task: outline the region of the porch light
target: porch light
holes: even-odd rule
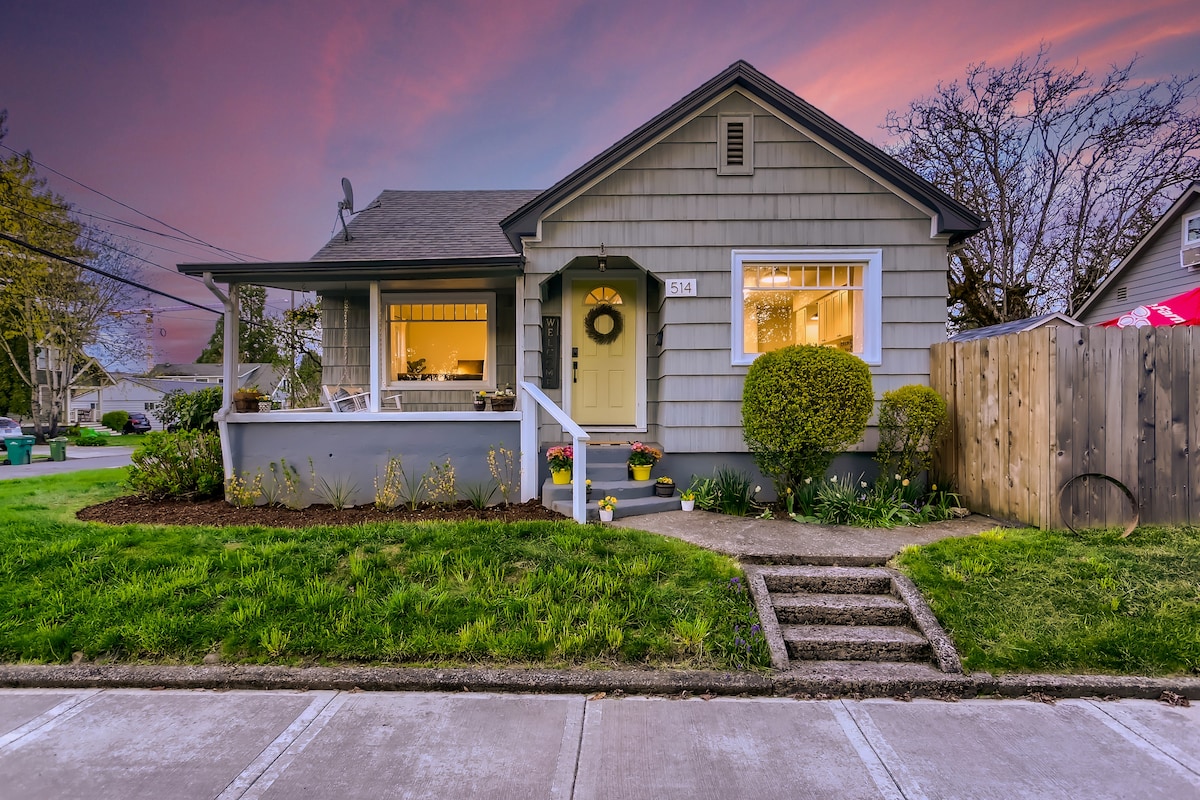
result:
[[[601,272],[605,272],[607,268],[607,264],[608,258],[605,252],[605,247],[603,241],[600,246],[600,252],[598,258],[598,270]]]

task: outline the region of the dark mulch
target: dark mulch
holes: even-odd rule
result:
[[[218,499],[192,501],[180,500],[151,501],[134,496],[123,496],[110,501],[82,509],[77,514],[77,519],[115,524],[149,524],[282,527],[297,528],[319,525],[343,526],[363,523],[480,520],[511,522],[533,520],[560,521],[568,518],[541,506],[537,499],[521,504],[500,505],[479,511],[464,500],[451,507],[420,507],[414,511],[405,507],[386,512],[367,506],[337,510],[328,505],[313,505],[300,510],[263,506],[239,508]]]

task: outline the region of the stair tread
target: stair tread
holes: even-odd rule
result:
[[[892,609],[907,609],[907,605],[901,600],[889,594],[826,593],[808,592],[797,592],[795,593],[771,593],[771,603],[778,608],[794,608],[827,607],[847,608],[858,607],[877,609],[885,608]]]
[[[909,628],[896,626],[824,625],[781,625],[781,632],[784,640],[794,642],[862,642],[916,644],[923,644],[927,641],[921,634]]]
[[[779,565],[772,568],[768,577],[832,577],[841,578],[890,577],[890,573],[886,569],[878,567],[824,566],[804,565]]]

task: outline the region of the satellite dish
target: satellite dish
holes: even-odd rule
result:
[[[344,235],[344,241],[350,241],[352,238],[348,232],[345,220],[345,212],[349,212],[352,216],[354,214],[353,201],[353,192],[351,183],[348,178],[342,177],[341,182],[344,195],[344,199],[338,203],[339,218],[343,227]]]

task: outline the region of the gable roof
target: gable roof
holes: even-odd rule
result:
[[[1200,196],[1200,181],[1193,181],[1142,238],[1075,312],[1076,317],[1081,317],[1110,290],[1126,270],[1166,226],[1176,223],[1185,209],[1195,197]]]
[[[1064,314],[1057,312],[963,331],[951,337],[948,341],[958,343],[1032,330],[1053,322],[1057,322],[1074,327],[1081,327],[1082,323]]]
[[[385,190],[367,207],[355,215],[347,227],[351,238],[348,242],[340,231],[312,257],[312,261],[389,260],[398,258],[436,260],[444,262],[513,255],[519,252],[504,235],[499,224],[502,219],[540,194],[540,190],[495,190],[407,191]]]
[[[538,221],[553,207],[593,183],[668,132],[679,123],[700,111],[730,89],[738,88],[764,101],[779,113],[837,150],[848,160],[892,183],[935,215],[938,233],[949,233],[953,244],[983,229],[987,224],[982,218],[883,151],[763,74],[744,60],[740,60],[640,127],[505,218],[501,224],[514,249],[520,250],[520,238],[536,235]]]

